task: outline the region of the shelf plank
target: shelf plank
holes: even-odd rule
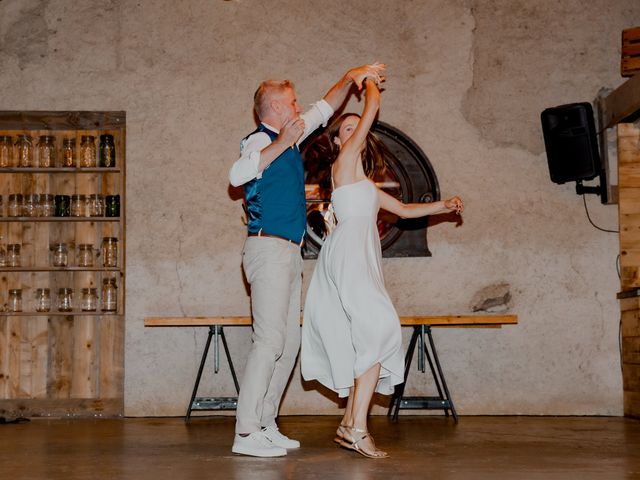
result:
[[[0,116],[0,129],[13,130],[74,130],[121,129],[125,127],[126,121],[126,112],[122,111],[99,112],[89,111],[1,111]]]
[[[113,317],[122,316],[122,313],[116,312],[107,312],[99,310],[93,311],[87,311],[75,310],[68,312],[52,311],[46,312],[25,311],[21,312],[0,312],[0,317],[52,317],[67,316],[71,317],[76,316],[92,316],[90,317],[104,316]]]
[[[42,173],[46,174],[93,173],[121,173],[120,169],[116,167],[0,167],[0,174],[5,173],[9,173],[14,174],[18,173],[29,174],[37,174]]]
[[[0,416],[11,418],[28,416],[37,417],[67,417],[96,419],[96,417],[105,418],[113,418],[122,417],[124,405],[123,397],[115,398],[66,398],[62,397],[54,399],[14,399],[0,400]]]
[[[0,222],[26,223],[49,222],[94,222],[98,223],[103,222],[120,222],[120,217],[1,217]]]
[[[1,267],[0,272],[67,272],[65,271],[74,272],[86,271],[89,272],[118,272],[121,270],[117,267],[76,267],[70,266],[72,267]]]

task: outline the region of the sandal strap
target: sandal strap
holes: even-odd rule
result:
[[[361,437],[356,440],[355,439],[352,441],[352,445],[357,448],[360,449],[361,447],[357,444],[361,441],[369,437],[369,435],[368,433],[361,436]]]
[[[368,430],[355,427],[348,426],[344,426],[346,429],[359,433],[369,434]]]

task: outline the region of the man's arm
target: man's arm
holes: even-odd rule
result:
[[[370,77],[378,85],[382,79],[382,75],[386,69],[386,65],[378,63],[368,65],[364,65],[350,70],[327,92],[323,99],[331,106],[334,111],[338,109],[346,99],[353,84],[355,83],[358,90],[361,90],[365,78]]]
[[[323,99],[311,106],[311,108],[301,115],[305,123],[305,129],[303,134],[298,141],[298,145],[302,142],[321,125],[325,127],[328,121],[334,113],[342,104],[348,95],[352,85],[355,83],[359,91],[362,87],[365,79],[370,78],[377,86],[383,79],[382,74],[387,66],[383,64],[376,63],[371,65],[366,65],[349,70],[327,93]]]
[[[229,172],[229,183],[235,187],[245,184],[254,178],[259,175],[258,167],[260,160],[260,151],[269,146],[271,142],[269,136],[263,132],[259,132],[251,135],[242,142],[241,149],[241,155],[233,164]]]
[[[261,172],[265,169],[286,150],[296,144],[296,143],[303,133],[305,128],[304,119],[298,117],[297,119],[289,120],[284,124],[277,138],[268,146],[260,151],[260,160],[258,164],[258,172]]]
[[[267,134],[262,132],[256,133],[248,137],[241,147],[241,156],[232,166],[229,173],[229,180],[232,185],[236,187],[245,184],[258,176],[277,158],[287,149],[294,145],[304,131],[304,122],[301,118],[286,122],[277,138],[272,142]]]

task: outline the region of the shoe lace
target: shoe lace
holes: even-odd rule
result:
[[[274,445],[270,439],[261,432],[256,432],[251,434],[251,435],[255,441],[263,446],[268,447],[273,447]]]
[[[263,431],[267,436],[271,436],[284,440],[284,439],[288,440],[288,437],[287,437],[281,433],[277,427],[269,426],[270,427],[265,427]]]

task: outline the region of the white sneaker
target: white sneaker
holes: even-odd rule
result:
[[[270,440],[273,444],[279,447],[287,449],[295,449],[300,447],[300,442],[289,438],[280,432],[277,426],[270,426],[266,427],[263,427],[262,432],[266,438]]]
[[[232,451],[234,453],[258,457],[276,457],[285,456],[287,453],[285,449],[276,445],[269,440],[263,432],[259,431],[260,432],[254,432],[245,437],[238,434],[235,435]]]

